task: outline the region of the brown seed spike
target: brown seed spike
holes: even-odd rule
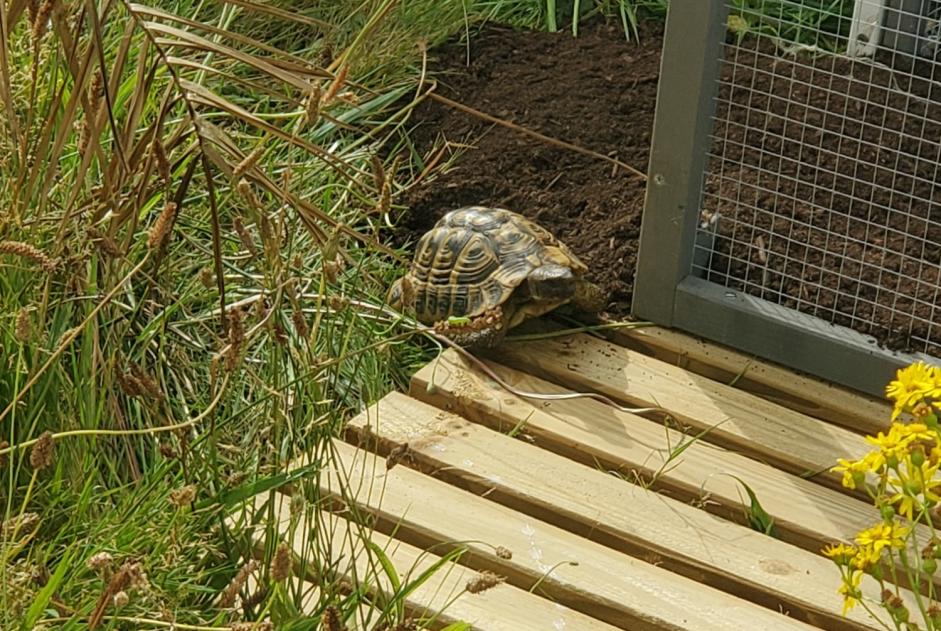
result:
[[[299,309],[297,309],[292,312],[292,320],[298,337],[305,339],[309,336],[309,328],[304,313]]]
[[[54,440],[51,432],[46,430],[39,438],[32,448],[30,455],[30,465],[34,470],[39,471],[48,467],[54,462]]]
[[[276,551],[271,564],[271,577],[274,582],[282,582],[289,578],[291,570],[291,553],[290,549],[286,543],[281,542]]]
[[[155,138],[153,142],[153,153],[159,175],[164,180],[165,184],[169,185],[171,181],[171,165],[162,142],[159,138]]]
[[[257,147],[242,160],[233,170],[233,177],[237,178],[241,178],[248,170],[252,168],[262,155],[264,152],[264,147]]]
[[[156,249],[162,246],[168,235],[172,230],[176,218],[177,204],[171,201],[166,203],[163,210],[157,219],[149,232],[147,244],[149,248]]]
[[[46,272],[53,272],[57,266],[58,262],[39,249],[29,244],[23,242],[8,240],[0,241],[0,254],[9,254],[35,262]]]
[[[308,127],[316,123],[319,118],[323,95],[321,87],[315,84],[310,91],[305,106],[305,123]]]
[[[14,330],[14,335],[17,341],[24,343],[28,342],[32,336],[32,327],[28,309],[24,307],[17,314]]]
[[[322,615],[321,622],[321,626],[324,631],[346,631],[347,627],[343,624],[339,610],[335,606],[331,605],[326,607]]]
[[[233,228],[236,232],[244,248],[254,257],[258,257],[258,252],[251,235],[240,217],[237,214],[233,219]]]
[[[123,252],[115,240],[107,234],[93,227],[89,227],[86,232],[88,238],[92,240],[103,254],[113,258],[119,258],[123,256]]]
[[[47,26],[55,6],[55,0],[44,0],[39,7],[32,25],[32,34],[34,43],[38,43],[42,39],[46,32]]]
[[[234,605],[237,596],[248,580],[249,577],[257,565],[254,560],[250,560],[243,565],[222,593],[220,600],[220,607],[224,608],[228,608]]]
[[[177,508],[182,508],[190,505],[196,499],[196,486],[191,484],[169,492],[169,502]]]
[[[334,79],[329,86],[323,98],[324,103],[329,104],[336,96],[339,92],[345,81],[349,68],[348,64],[344,64],[337,73]]]
[[[506,579],[501,577],[490,571],[485,571],[467,582],[466,589],[470,594],[477,594],[492,588],[501,583]]]

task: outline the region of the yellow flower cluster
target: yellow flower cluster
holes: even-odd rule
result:
[[[921,362],[917,362],[897,371],[897,378],[886,387],[886,395],[895,402],[892,418],[893,422],[902,412],[907,412],[919,417],[919,409],[923,413],[931,411],[927,403],[932,403],[936,408],[941,409],[941,403],[932,400],[941,399],[941,368]]]
[[[860,584],[863,574],[871,570],[881,561],[883,553],[888,550],[900,550],[905,548],[907,537],[911,529],[896,523],[886,523],[882,522],[860,532],[856,537],[856,546],[840,543],[829,546],[823,550],[823,554],[834,561],[843,570],[843,583],[838,591],[844,598],[844,615],[861,599]]]
[[[911,560],[917,563],[916,572],[932,575],[938,567],[932,554],[929,560],[916,550],[906,550],[909,545],[916,547],[915,538],[909,536],[918,522],[930,523],[928,511],[941,505],[941,479],[937,476],[941,463],[941,428],[938,423],[937,410],[941,410],[941,368],[918,362],[898,371],[896,378],[886,387],[886,394],[894,403],[891,425],[888,430],[865,438],[872,450],[859,460],[842,459],[830,470],[843,473],[842,483],[846,488],[866,490],[883,516],[883,521],[857,534],[854,545],[839,543],[827,547],[822,552],[841,568],[842,584],[839,589],[844,601],[844,615],[862,598],[860,582],[864,574],[869,573],[882,583],[883,573],[882,563],[887,555],[890,565],[898,558],[906,567]],[[894,615],[898,614],[898,607],[886,607]],[[909,524],[903,525],[899,517],[904,517]]]

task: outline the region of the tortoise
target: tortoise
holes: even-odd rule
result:
[[[508,330],[527,320],[568,304],[583,313],[592,314],[604,309],[607,297],[600,287],[585,279],[588,267],[545,228],[517,213],[501,208],[470,206],[449,211],[419,240],[409,271],[390,287],[386,302],[396,310],[413,309],[419,322],[433,327],[461,346],[490,348],[500,343]]]

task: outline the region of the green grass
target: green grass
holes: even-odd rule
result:
[[[335,502],[319,489],[335,458],[332,446],[345,420],[396,387],[435,351],[383,305],[384,291],[408,256],[384,246],[403,209],[397,200],[424,166],[404,140],[422,69],[422,50],[492,19],[520,27],[572,28],[597,13],[615,16],[631,37],[642,12],[663,15],[660,0],[555,2],[544,0],[339,0],[324,3],[172,0],[142,6],[117,0],[92,17],[89,3],[57,4],[53,27],[35,39],[28,2],[8,4],[0,70],[0,410],[0,555],[0,628],[84,629],[101,602],[105,616],[98,628],[231,628],[238,622],[269,619],[280,629],[315,629],[326,611],[338,613],[352,629],[395,628],[410,615],[401,604],[412,583],[388,592],[375,587],[389,572],[371,542],[369,520],[357,518],[348,539],[351,551],[369,556],[373,570],[347,583],[337,575]],[[273,522],[273,500],[290,485],[294,489],[292,545],[308,582],[271,576],[271,561],[282,539]],[[262,551],[244,607],[219,603],[253,553],[252,532],[259,533]],[[115,597],[117,570],[135,563],[146,576]],[[288,475],[288,463],[302,457],[308,464],[300,478]],[[88,567],[103,552],[113,559],[107,568]],[[42,449],[45,432],[54,435],[52,455]],[[317,94],[334,98],[316,108],[308,106]],[[98,81],[109,86],[107,95],[90,87]]]
[[[0,435],[3,439],[0,628],[16,630],[42,621],[56,628],[85,628],[101,598],[106,605],[101,629],[122,626],[114,616],[134,617],[141,628],[165,623],[226,628],[239,621],[270,619],[279,628],[311,628],[329,605],[358,628],[393,627],[406,619],[401,593],[369,594],[383,573],[380,565],[350,586],[339,582],[330,545],[334,524],[318,487],[344,420],[405,381],[429,353],[383,305],[384,290],[403,257],[382,247],[399,212],[395,196],[413,177],[410,155],[381,159],[378,149],[405,126],[420,64],[420,43],[430,45],[499,11],[436,2],[348,2],[275,5],[285,12],[274,17],[256,6],[182,0],[148,8],[116,1],[95,20],[74,5],[37,41],[24,12],[9,29],[0,77],[2,159],[0,245]],[[296,530],[292,541],[317,592],[312,601],[313,619],[299,613],[306,597],[297,579],[277,582],[268,565],[280,541],[269,502],[291,482],[300,498],[295,519],[313,526]],[[260,523],[264,555],[253,575],[259,586],[244,609],[218,602],[252,552],[248,526]],[[117,599],[108,590],[118,567],[137,561],[147,579]],[[310,80],[334,97],[307,120]],[[51,463],[37,461],[34,444],[46,431],[55,435]],[[354,551],[369,553],[369,524],[364,519],[350,534]],[[312,463],[300,480],[290,480],[286,465],[302,456]],[[88,561],[103,551],[113,558],[110,570],[88,568]],[[103,66],[108,96],[89,88]],[[59,261],[53,272],[36,265],[41,256]],[[261,153],[251,167],[237,166],[256,149]],[[155,244],[159,225],[173,228]],[[234,528],[224,519],[234,511],[239,520]]]

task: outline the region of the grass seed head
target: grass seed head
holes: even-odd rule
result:
[[[381,159],[378,155],[374,154],[371,157],[371,164],[374,180],[374,184],[377,191],[381,191],[386,182],[386,176],[383,164]]]
[[[17,341],[24,343],[28,342],[32,337],[32,327],[28,309],[25,307],[19,310],[16,317],[14,331],[14,335]]]
[[[291,570],[291,551],[289,546],[283,542],[278,545],[270,567],[272,580],[279,583],[284,581],[290,576]]]
[[[90,570],[97,571],[108,569],[113,565],[113,558],[111,554],[106,551],[101,551],[88,558],[86,562],[86,565]]]
[[[116,373],[118,384],[122,391],[129,397],[133,398],[142,396],[144,392],[144,387],[133,375],[117,368]]]
[[[147,244],[149,248],[156,249],[162,246],[168,235],[172,230],[176,218],[177,210],[177,203],[168,201],[149,232]]]
[[[244,178],[239,180],[236,188],[238,193],[249,206],[251,208],[260,210],[262,206],[260,201],[252,188],[250,183]]]
[[[161,140],[155,137],[153,143],[153,151],[158,173],[166,185],[169,185],[171,181],[171,166],[164,146]]]
[[[346,631],[347,627],[343,624],[339,610],[335,606],[331,605],[326,607],[322,615],[321,626],[324,631]]]
[[[136,363],[131,363],[129,366],[131,375],[137,382],[140,386],[142,392],[154,399],[160,398],[162,394],[156,380],[147,373]]]
[[[33,512],[26,512],[14,516],[0,523],[0,531],[2,531],[4,537],[13,537],[15,532],[20,538],[26,533],[32,532],[39,523],[40,519],[38,514]]]
[[[28,0],[27,5],[29,24],[33,25],[36,21],[39,9],[39,0]]]
[[[309,328],[303,311],[299,309],[295,309],[292,313],[292,320],[298,336],[303,339],[307,338],[309,334]]]
[[[323,97],[323,104],[330,104],[340,91],[346,79],[349,68],[349,64],[344,64],[336,74]]]
[[[210,268],[206,267],[200,271],[199,278],[200,282],[207,290],[215,288],[215,274]]]
[[[43,0],[38,9],[32,24],[32,33],[34,44],[38,44],[45,34],[55,6],[55,0]]]
[[[123,256],[123,251],[114,239],[110,236],[94,227],[90,227],[85,231],[88,237],[98,248],[104,254],[113,258],[119,258]]]
[[[306,501],[303,495],[299,492],[295,492],[291,497],[289,508],[291,517],[296,519],[305,511],[306,505]]]
[[[35,262],[46,272],[50,272],[54,271],[58,263],[55,259],[49,256],[41,250],[29,244],[17,241],[6,240],[0,242],[0,254],[9,254]]]
[[[224,608],[228,608],[233,606],[238,595],[246,583],[249,577],[258,564],[252,559],[243,565],[222,593],[220,600],[220,607]]]
[[[190,484],[174,490],[169,493],[169,502],[177,508],[182,508],[191,504],[195,500],[197,492],[196,485]]]
[[[234,371],[238,364],[245,338],[244,321],[244,315],[241,309],[237,308],[231,310],[229,314],[229,331],[228,339],[229,347],[226,354],[225,361],[225,369],[230,372]]]
[[[239,622],[232,624],[231,631],[272,631],[272,623],[269,621],[264,621],[262,622]]]
[[[319,118],[323,95],[320,85],[314,85],[308,94],[305,106],[305,117],[304,121],[305,125],[309,127],[315,124]]]
[[[501,577],[494,573],[489,571],[483,571],[474,578],[468,581],[466,585],[466,590],[472,594],[477,594],[488,590],[505,581],[505,577]]]
[[[240,178],[250,169],[255,165],[264,152],[264,147],[261,146],[256,148],[251,152],[240,162],[236,166],[233,171],[233,177]]]
[[[33,469],[40,471],[52,465],[54,461],[54,440],[51,432],[46,430],[39,438],[32,448],[30,455],[30,464]]]
[[[104,80],[102,71],[98,71],[93,73],[89,86],[88,98],[89,100],[89,110],[92,115],[97,115],[98,110],[103,96],[104,96]]]
[[[386,459],[386,469],[389,470],[396,466],[404,459],[410,457],[409,447],[409,443],[404,443],[391,450]]]

